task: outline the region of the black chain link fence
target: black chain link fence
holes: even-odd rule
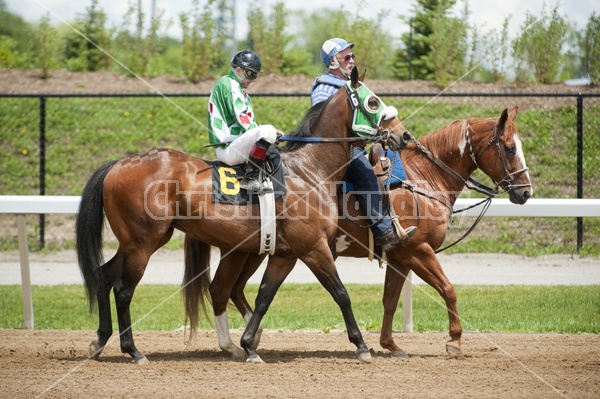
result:
[[[206,126],[207,95],[182,94],[176,95],[0,95],[0,195],[79,195],[93,170],[109,160],[159,147],[175,148],[202,158],[213,159],[213,150],[202,148],[208,141]],[[396,106],[403,123],[417,138],[453,121],[473,117],[498,117],[503,109],[519,105],[519,116],[516,121],[520,132],[536,198],[600,198],[600,94],[514,94],[480,93],[439,95],[423,93],[389,94],[379,95],[387,104]],[[455,249],[468,253],[469,244],[484,236],[522,247],[525,255],[528,246],[556,247],[556,251],[576,251],[581,247],[600,247],[600,221],[592,218],[485,218],[469,237]],[[260,123],[271,123],[285,131],[295,128],[310,105],[307,95],[255,95],[252,100]],[[27,215],[30,248],[74,248],[74,215]],[[17,249],[16,216],[0,214],[0,250]],[[473,222],[468,218],[457,218],[447,237],[447,244],[459,237]],[[488,185],[490,179],[476,171],[475,178]]]

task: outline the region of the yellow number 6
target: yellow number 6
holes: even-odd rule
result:
[[[237,195],[240,190],[239,186],[239,182],[235,176],[236,176],[235,170],[233,168],[225,167],[219,167],[218,171],[220,178],[220,187],[222,192],[227,195]]]

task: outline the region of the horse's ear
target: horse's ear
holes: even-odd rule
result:
[[[364,82],[367,70],[366,68],[363,73],[361,73],[363,74],[359,76],[358,80],[362,82]]]
[[[518,112],[518,106],[516,106],[510,111],[509,118],[512,122],[513,121],[516,119]]]
[[[353,67],[350,77],[351,79],[351,83],[354,88],[358,88],[359,80],[357,67],[356,69],[356,65],[355,67]]]
[[[500,135],[502,134],[505,128],[505,125],[508,119],[508,109],[505,108],[502,112],[502,113],[497,123],[497,134]]]

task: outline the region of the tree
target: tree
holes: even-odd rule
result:
[[[184,75],[188,80],[194,83],[198,82],[201,78],[208,77],[211,72],[218,67],[220,62],[225,56],[226,52],[224,48],[225,38],[225,33],[219,30],[213,16],[213,12],[214,0],[209,0],[207,4],[201,8],[198,0],[193,0],[193,10],[189,13],[184,13],[180,14],[180,21],[183,33],[182,47],[183,57],[183,62],[182,66]]]
[[[129,7],[123,19],[122,25],[118,31],[114,40],[116,53],[127,74],[147,76],[152,62],[161,50],[161,46],[165,40],[160,34],[161,29],[168,27],[169,23],[164,21],[164,11],[162,10],[156,15],[152,15],[147,28],[145,26],[145,20],[146,16],[141,7],[141,2],[136,3],[130,2]],[[129,32],[131,25],[134,25],[134,33]]]
[[[285,62],[284,56],[286,46],[290,43],[291,39],[290,35],[285,34],[286,19],[289,13],[285,8],[284,2],[278,2],[273,6],[271,16],[265,16],[260,7],[258,7],[248,13],[248,17],[250,46],[261,58],[264,73],[281,73]]]
[[[500,82],[505,80],[507,76],[507,71],[508,67],[507,63],[510,47],[510,43],[508,37],[508,29],[509,17],[505,18],[501,29],[499,30],[493,29],[483,35],[481,43],[484,60],[484,64],[487,68],[487,72],[489,73],[489,79],[493,82]]]
[[[468,29],[467,24],[461,18],[451,18],[446,16],[447,10],[438,10],[433,11],[432,26],[432,33],[430,36],[431,53],[423,58],[434,73],[434,79],[437,84],[442,87],[447,86],[450,82],[460,78],[466,72],[465,63],[467,48],[466,42]]]
[[[302,32],[304,40],[303,46],[313,59],[316,66],[316,74],[323,70],[324,66],[320,57],[321,46],[327,39],[338,37],[355,44],[355,50],[357,55],[356,64],[360,71],[368,70],[367,77],[383,79],[390,77],[389,70],[393,61],[392,52],[392,38],[381,29],[383,19],[388,13],[382,9],[374,19],[368,19],[362,16],[367,5],[365,1],[358,1],[357,6],[357,11],[355,15],[350,15],[347,11],[325,9],[317,10],[304,19],[303,26],[310,27]]]
[[[4,9],[0,9],[0,37],[7,37],[12,40],[4,39],[5,44],[11,41],[10,48],[10,57],[15,59],[15,62],[19,63],[23,58],[22,56],[28,52],[31,46],[31,43],[30,39],[32,34],[30,25],[25,22],[20,16],[10,13]]]
[[[394,76],[399,79],[415,79],[434,80],[435,78],[433,67],[432,50],[432,44],[431,37],[434,32],[434,24],[445,32],[453,23],[444,20],[448,15],[450,10],[455,4],[457,0],[417,0],[413,10],[414,15],[408,18],[402,16],[400,19],[409,24],[411,28],[410,32],[403,34],[401,39],[405,48],[396,52],[394,66]],[[438,41],[444,39],[440,36],[444,33],[439,32],[437,37],[438,46],[442,46]],[[456,44],[462,46],[461,42]]]
[[[78,71],[96,71],[102,69],[108,69],[111,60],[108,55],[112,41],[113,32],[105,27],[107,21],[107,17],[104,11],[98,7],[98,0],[92,0],[90,5],[84,13],[78,15],[74,24],[75,30],[66,36],[65,51],[66,66],[69,70]]]
[[[568,25],[564,18],[558,14],[557,5],[547,13],[544,6],[541,16],[537,18],[527,12],[525,21],[520,30],[520,34],[515,38],[513,48],[513,57],[516,59],[522,59],[527,66],[527,69],[531,70],[536,81],[542,84],[549,84],[555,82],[561,67],[561,51],[566,39],[566,34],[568,30]],[[524,77],[519,75],[526,70],[520,69],[517,78],[521,79]]]
[[[0,68],[14,68],[17,64],[18,54],[16,51],[16,41],[12,38],[8,36],[0,36]]]
[[[41,71],[40,77],[47,80],[50,76],[50,69],[55,68],[58,66],[56,55],[58,47],[56,31],[54,29],[50,24],[50,19],[48,15],[42,17],[39,24],[33,34],[34,55],[36,53],[35,64]]]
[[[583,61],[585,70],[588,76],[594,85],[598,84],[600,81],[600,16],[598,16],[593,12],[589,19],[585,30],[584,41],[584,59]]]

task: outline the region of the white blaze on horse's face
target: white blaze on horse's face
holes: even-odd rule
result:
[[[522,147],[522,143],[517,135],[515,134],[513,138],[514,138],[515,143],[516,147],[516,155],[521,163],[523,168],[527,169],[526,163]],[[524,172],[526,175],[528,180],[530,180],[528,169]]]

